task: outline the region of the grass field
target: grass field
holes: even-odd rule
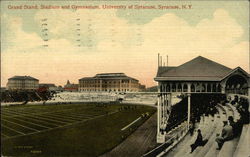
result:
[[[66,104],[62,105],[35,105],[19,106],[1,107],[1,130],[2,154],[9,156],[83,156],[97,156],[110,150],[120,143],[157,110],[153,107],[138,105],[121,105],[121,104],[102,106],[104,105],[84,104]],[[148,112],[150,115],[146,117],[142,117],[131,126],[127,127],[130,123],[139,118],[143,114]]]

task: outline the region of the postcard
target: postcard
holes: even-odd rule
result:
[[[48,0],[44,1],[34,0],[2,0],[1,5],[1,156],[34,156],[125,157],[150,157],[157,156],[161,157],[174,156],[178,157],[187,156],[199,157],[219,156],[224,157],[233,156],[246,157],[250,156],[249,143],[250,132],[249,125],[250,66],[249,43],[249,0],[209,1],[196,0],[186,1],[164,0],[131,0],[69,1]]]

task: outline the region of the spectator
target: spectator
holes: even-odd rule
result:
[[[191,120],[190,131],[189,129],[190,133],[190,134],[192,137],[195,129],[195,119],[194,118],[192,119]]]
[[[234,122],[234,120],[232,116],[229,116],[228,119],[229,125],[232,126],[233,136],[235,137],[237,135],[236,130],[237,126],[236,128],[236,122]]]
[[[249,116],[249,103],[247,99],[241,98],[240,99],[240,100],[236,108],[237,108],[238,112],[239,112],[241,117],[240,118],[240,122],[243,124],[248,124],[250,119]]]
[[[189,153],[191,153],[199,146],[204,146],[206,144],[207,140],[204,140],[203,142],[203,138],[201,132],[201,131],[202,130],[198,129],[198,134],[196,139],[194,143],[190,146],[191,148],[191,152]]]
[[[214,140],[218,143],[218,147],[217,150],[220,150],[222,147],[225,141],[229,141],[229,140],[233,139],[233,129],[231,125],[230,124],[229,126],[227,121],[223,121],[224,125],[223,129],[222,130],[221,136],[216,138],[216,140]]]

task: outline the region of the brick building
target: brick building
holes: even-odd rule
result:
[[[68,80],[66,85],[64,85],[64,91],[66,91],[73,92],[78,91],[78,84],[70,83],[70,81]]]
[[[39,88],[39,80],[30,76],[15,76],[10,78],[9,77],[7,84],[7,89],[10,90],[35,90]]]
[[[140,88],[139,84],[140,85],[138,80],[131,77],[127,76],[123,73],[100,73],[102,74],[97,74],[93,77],[86,77],[79,79],[79,91],[98,91],[117,92],[138,92]]]

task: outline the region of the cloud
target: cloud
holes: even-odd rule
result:
[[[63,38],[69,40],[72,44],[76,44],[76,40],[80,38],[82,42],[79,42],[83,48],[84,51],[88,51],[85,48],[89,46],[88,43],[90,43],[95,48],[100,42],[104,41],[117,42],[122,43],[129,39],[129,32],[131,31],[131,27],[127,23],[127,21],[120,19],[116,17],[116,10],[105,10],[107,11],[101,10],[96,11],[94,10],[78,10],[74,12],[70,10],[47,10],[45,11],[39,11],[35,16],[35,20],[40,26],[42,23],[41,19],[47,19],[49,31],[52,37],[57,38]],[[112,38],[109,37],[112,35]],[[77,35],[80,34],[80,36]]]
[[[30,51],[30,49],[38,48],[39,44],[43,43],[42,42],[42,39],[35,33],[27,33],[22,30],[23,25],[22,24],[22,18],[18,17],[9,16],[5,14],[1,17],[4,19],[2,19],[6,25],[5,26],[6,30],[3,30],[5,34],[4,38],[2,35],[2,41],[5,46],[6,46],[7,50],[8,51],[12,52],[13,51],[25,52]]]
[[[156,74],[157,66],[157,53],[161,53],[169,56],[169,65],[179,65],[199,55],[206,57],[232,68],[239,66],[249,71],[249,41],[237,42],[244,32],[241,26],[223,9],[217,9],[214,13],[212,19],[203,19],[195,26],[191,26],[183,19],[172,13],[168,13],[156,18],[144,25],[130,24],[126,20],[118,18],[114,10],[101,10],[96,11],[82,10],[74,12],[68,10],[60,11],[39,11],[35,16],[35,21],[40,27],[42,18],[48,18],[49,28],[51,40],[48,41],[49,48],[45,48],[41,46],[44,42],[37,33],[27,33],[22,30],[22,19],[17,17],[8,17],[9,33],[12,37],[5,40],[5,44],[13,43],[2,54],[2,81],[4,86],[8,78],[14,75],[31,75],[40,79],[40,82],[54,82],[58,84],[65,84],[67,79],[77,82],[80,77],[91,76],[101,72],[124,72],[128,75],[136,78],[149,86],[156,84],[153,80]],[[77,23],[80,23],[81,47],[77,47],[76,36]],[[89,39],[93,47],[89,47]],[[92,31],[89,31],[88,27],[92,27]],[[78,17],[82,20],[77,22]],[[92,17],[91,20],[87,17]]]

